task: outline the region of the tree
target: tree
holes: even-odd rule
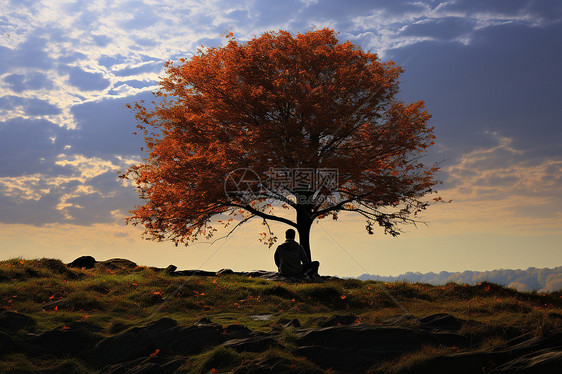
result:
[[[166,63],[166,73],[150,109],[143,101],[130,106],[135,111],[149,154],[145,162],[129,169],[122,177],[132,179],[145,204],[134,209],[127,222],[144,225],[148,238],[186,244],[200,237],[212,238],[221,224],[233,230],[254,217],[260,218],[267,227],[260,240],[271,246],[277,240],[269,228],[269,221],[282,222],[297,229],[300,241],[311,258],[309,239],[312,222],[330,216],[336,220],[340,211],[360,213],[366,220],[366,229],[370,235],[378,224],[390,235],[399,235],[399,223],[415,222],[417,213],[429,206],[422,199],[435,185],[434,175],[438,168],[425,166],[420,159],[435,137],[427,123],[431,116],[424,109],[423,101],[406,104],[397,99],[399,76],[404,70],[392,62],[381,62],[376,54],[363,51],[349,42],[339,43],[333,30],[321,29],[294,36],[284,31],[267,33],[241,44],[230,33],[224,46],[199,50],[193,58]],[[225,180],[239,189],[239,193],[225,193]]]

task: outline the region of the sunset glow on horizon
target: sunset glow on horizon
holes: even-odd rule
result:
[[[404,232],[396,238],[384,235],[382,228],[368,236],[363,217],[342,213],[336,222],[329,217],[313,224],[311,238],[312,256],[321,263],[320,274],[354,277],[364,273],[390,275],[412,272],[542,268],[562,266],[562,73],[559,67],[562,56],[562,6],[558,2],[540,1],[489,2],[467,0],[443,2],[298,0],[278,3],[263,1],[156,2],[48,1],[4,1],[0,29],[0,258],[59,258],[66,262],[87,254],[99,260],[124,257],[142,265],[164,267],[172,263],[181,269],[275,270],[273,250],[257,241],[263,227],[259,218],[244,225],[227,238],[211,243],[198,243],[185,247],[142,240],[142,228],[124,224],[129,210],[142,203],[131,184],[117,175],[144,158],[142,136],[132,135],[137,130],[134,113],[124,106],[139,100],[151,101],[164,72],[164,62],[192,57],[200,46],[215,47],[226,44],[225,34],[232,32],[240,43],[268,31],[286,30],[294,34],[327,27],[337,30],[339,42],[348,41],[404,68],[398,96],[406,102],[424,100],[437,138],[424,159],[427,164],[439,162],[437,195],[450,203],[434,203],[420,216],[421,224],[402,226]],[[271,227],[281,242],[287,225],[271,222]]]

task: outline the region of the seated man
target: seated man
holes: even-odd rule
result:
[[[277,247],[274,258],[279,271],[282,275],[302,277],[307,276],[311,277],[318,276],[319,261],[310,262],[303,247],[295,241],[295,230],[289,228],[286,232],[286,241]]]

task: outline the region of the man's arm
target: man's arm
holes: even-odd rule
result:
[[[304,249],[301,245],[297,243],[299,247],[300,255],[302,263],[305,264],[309,263],[311,261],[308,258]]]
[[[279,247],[278,246],[275,252],[274,257],[274,258],[276,266],[279,267],[280,262],[279,255]]]

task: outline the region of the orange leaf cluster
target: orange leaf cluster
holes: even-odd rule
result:
[[[284,31],[266,33],[242,44],[230,34],[222,47],[203,49],[194,57],[166,63],[166,75],[161,80],[156,102],[149,106],[141,101],[129,107],[134,110],[145,139],[148,156],[144,163],[131,167],[122,177],[132,179],[145,205],[136,207],[128,221],[143,225],[149,238],[186,244],[200,237],[211,238],[217,230],[216,225],[229,226],[237,215],[241,216],[236,227],[254,217],[282,222],[298,229],[301,240],[308,251],[308,232],[313,220],[331,216],[336,220],[338,211],[353,211],[365,217],[369,234],[377,224],[393,236],[398,234],[397,224],[407,222],[428,205],[420,198],[433,191],[437,167],[427,167],[418,160],[435,139],[423,101],[404,103],[396,98],[402,69],[391,61],[382,62],[376,54],[365,51],[349,42],[340,43],[335,32],[328,28],[294,35]],[[323,186],[299,192],[291,188],[266,185],[268,171],[275,169],[334,169],[338,171],[337,186],[328,188]],[[259,191],[252,190],[252,199],[225,194],[225,176],[238,169],[250,170],[262,180]],[[295,220],[274,213],[275,204],[294,210]],[[277,239],[269,230],[260,240],[271,247]],[[230,215],[228,219],[213,223],[212,217]],[[390,213],[382,208],[394,208]]]

